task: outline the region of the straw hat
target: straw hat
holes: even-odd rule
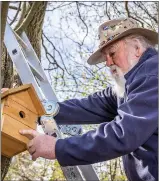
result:
[[[107,46],[113,42],[121,38],[131,34],[139,34],[145,37],[149,40],[154,44],[157,44],[158,42],[158,33],[155,32],[151,30],[139,27],[138,23],[133,19],[129,18],[120,18],[122,19],[111,20],[106,22],[101,25],[100,25],[98,30],[99,32],[100,44],[98,49],[90,56],[88,60],[87,59],[88,64],[92,65],[105,61],[102,57],[102,56],[101,52],[102,48]]]

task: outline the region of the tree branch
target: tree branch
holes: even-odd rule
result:
[[[133,19],[141,23],[142,27],[144,27],[144,23],[138,19],[134,17],[131,15],[130,14],[128,7],[128,1],[125,1],[125,9],[127,13],[127,15],[128,17]]]
[[[26,11],[26,2],[23,2],[23,4],[20,18],[17,24],[14,29],[16,32],[16,28],[17,30],[18,28],[21,24],[23,21],[25,17]]]
[[[86,28],[86,34],[84,38],[83,39],[83,40],[81,44],[81,47],[83,45],[84,41],[88,34],[88,29],[87,25],[82,18],[81,15],[79,8],[79,5],[77,1],[76,4],[79,17],[82,22]]]
[[[11,23],[10,22],[10,26],[14,23],[18,15],[21,10],[21,0],[19,3],[19,6],[15,8],[17,8],[17,11]],[[10,9],[10,6],[9,7]]]
[[[19,7],[13,6],[11,6],[10,4],[9,9],[18,10],[19,10]],[[21,4],[21,1],[20,2]],[[21,9],[20,10],[21,12]]]
[[[38,10],[39,6],[39,2],[34,2],[30,9],[30,10],[26,17],[20,26],[20,28],[19,26],[17,30],[16,28],[16,32],[19,34],[21,34],[21,32],[25,30],[34,16],[35,12]]]

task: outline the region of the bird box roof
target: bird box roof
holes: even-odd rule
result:
[[[16,94],[20,92],[27,91],[28,91],[28,92],[33,104],[34,104],[34,106],[36,109],[39,116],[41,116],[45,114],[46,114],[46,112],[36,92],[33,86],[31,85],[33,84],[26,84],[19,87],[15,88],[13,88],[9,89],[1,94],[1,98],[2,100],[10,95]]]

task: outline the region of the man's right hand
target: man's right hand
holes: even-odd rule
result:
[[[23,130],[19,130],[19,133],[24,136],[31,140],[27,143],[27,148],[29,152],[32,156],[32,160],[35,161],[38,157],[42,157],[51,160],[56,158],[55,153],[56,138],[53,137],[48,135],[38,133],[38,132],[34,130],[30,130],[21,129]]]

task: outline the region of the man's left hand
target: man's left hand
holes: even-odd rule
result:
[[[56,139],[54,137],[38,133],[37,131],[33,130],[22,130],[18,131],[24,136],[25,136],[30,140],[27,145],[27,148],[29,152],[32,156],[32,160],[35,161],[38,157],[42,157],[48,159],[54,159],[56,158],[55,153],[55,149]]]

